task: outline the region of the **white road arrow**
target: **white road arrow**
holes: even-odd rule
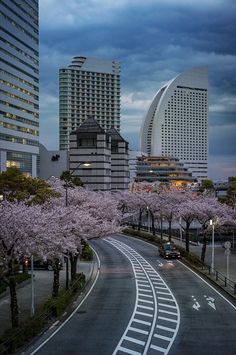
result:
[[[197,302],[195,302],[193,306],[194,309],[199,310],[200,306],[201,305]]]
[[[165,264],[162,263],[158,263],[158,266],[161,267]]]
[[[207,302],[209,306],[216,310],[216,307],[214,301],[215,303],[215,299],[212,297],[207,297],[205,294],[204,297],[205,297]]]
[[[212,302],[208,302],[208,305],[214,309],[216,310],[215,304]]]

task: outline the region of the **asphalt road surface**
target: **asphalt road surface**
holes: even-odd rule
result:
[[[98,253],[101,263],[100,273],[97,282],[88,297],[72,318],[41,348],[31,353],[50,355],[56,354],[95,355],[119,355],[123,354],[142,355],[166,354],[175,355],[209,355],[236,355],[236,307],[229,302],[210,286],[180,262],[176,260],[165,260],[159,257],[157,248],[141,241],[125,236],[118,235],[106,240],[93,242],[93,246]]]

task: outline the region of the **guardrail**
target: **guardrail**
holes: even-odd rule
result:
[[[203,265],[202,268],[202,270],[207,270],[209,275],[213,277],[214,279],[220,283],[225,287],[228,287],[231,291],[232,289],[233,294],[236,294],[236,283],[229,279],[223,274],[219,272],[220,271],[214,269],[212,270],[211,266],[207,265]]]

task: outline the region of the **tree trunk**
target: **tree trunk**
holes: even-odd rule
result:
[[[9,282],[10,296],[10,300],[11,316],[12,328],[14,328],[18,326],[19,324],[19,316],[17,299],[16,288],[16,284],[15,277],[14,275],[9,277]]]
[[[186,250],[189,254],[189,230],[190,226],[189,222],[186,222],[185,235],[185,240]]]
[[[172,233],[171,234],[172,231],[172,227],[171,229],[172,225],[172,221],[170,220],[168,221],[169,227],[169,243],[171,241],[171,237]]]
[[[77,263],[79,255],[79,254],[75,255],[70,255],[71,271],[71,282],[73,282],[75,280],[77,271]]]
[[[163,224],[162,215],[161,218],[160,224],[161,230],[161,241],[163,238]]]
[[[205,260],[206,250],[207,241],[207,237],[205,233],[203,233],[203,242],[201,254],[201,260],[204,264]]]
[[[138,231],[140,231],[142,223],[142,209],[140,209],[139,212],[139,216],[138,227]]]
[[[155,229],[154,216],[152,212],[150,211],[151,218],[152,228],[152,233],[154,237],[155,235]]]
[[[56,297],[58,296],[60,283],[59,281],[60,279],[60,272],[59,263],[59,259],[55,259],[53,263],[53,273],[54,271],[53,286],[52,297]]]

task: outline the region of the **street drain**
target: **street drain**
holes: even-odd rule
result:
[[[87,312],[85,311],[78,311],[75,313],[79,314],[83,314]]]

